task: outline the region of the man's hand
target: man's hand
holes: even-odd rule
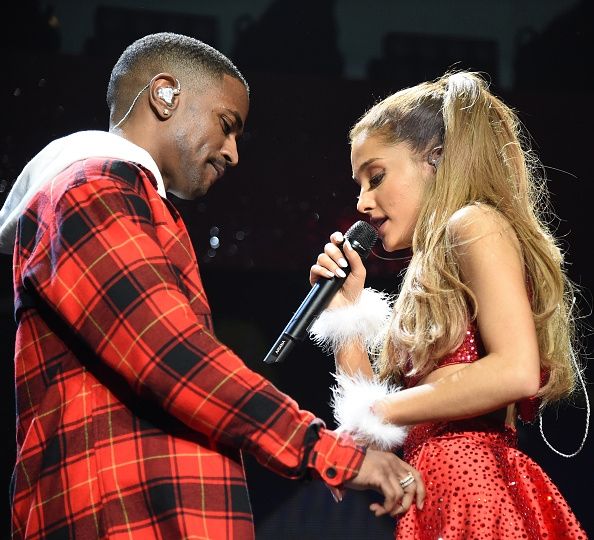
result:
[[[368,449],[360,470],[356,477],[346,483],[345,487],[359,490],[372,489],[384,494],[384,504],[376,503],[370,504],[370,509],[378,517],[387,514],[394,516],[406,512],[415,499],[418,508],[422,509],[425,493],[425,487],[420,473],[414,468],[391,453]],[[406,480],[411,474],[415,480],[411,482]],[[406,485],[403,488],[401,482]]]

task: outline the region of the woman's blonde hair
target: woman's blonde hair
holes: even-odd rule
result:
[[[378,103],[362,116],[350,131],[351,142],[362,133],[378,136],[387,144],[407,143],[413,151],[428,154],[435,146],[443,145],[443,153],[433,182],[429,183],[413,236],[413,254],[396,300],[390,331],[376,365],[381,377],[423,376],[434,368],[438,359],[459,347],[471,321],[476,317],[476,300],[470,290],[461,280],[453,249],[455,240],[448,228],[449,220],[457,210],[478,203],[489,206],[502,214],[514,229],[521,246],[538,340],[542,367],[548,374],[548,381],[538,393],[546,403],[568,395],[575,386],[576,372],[572,363],[574,335],[573,297],[574,289],[564,270],[562,253],[549,228],[549,202],[542,167],[530,148],[528,139],[516,114],[489,90],[484,79],[478,73],[458,72],[446,74],[439,79],[399,91]]]

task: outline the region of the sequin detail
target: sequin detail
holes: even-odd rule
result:
[[[437,363],[436,368],[444,367],[448,365],[472,363],[485,354],[481,340],[475,325],[471,323],[465,334],[464,339],[460,346],[453,352],[442,357]],[[423,376],[405,377],[405,385],[408,387],[416,386]],[[412,368],[410,361],[407,370]]]
[[[473,363],[486,354],[479,332],[475,324],[471,323],[467,330],[463,341],[457,349],[441,358],[437,363],[436,368],[440,368],[449,365]],[[525,422],[532,422],[536,418],[540,404],[540,399],[536,397],[522,399],[517,403],[518,409],[518,416]],[[405,377],[404,383],[406,387],[412,387],[419,383],[423,376]],[[545,384],[548,378],[548,374],[541,371],[541,387]],[[409,371],[412,366],[410,364],[406,367]]]
[[[467,363],[472,363],[485,354],[484,348],[478,331],[474,324],[471,324],[467,330],[463,341],[459,348],[444,357],[438,362],[438,367],[442,367],[448,365]]]
[[[419,424],[411,428],[405,446],[405,459],[421,472],[425,481],[427,493],[423,509],[419,511],[414,505],[399,521],[396,531],[397,540],[463,540],[504,539],[551,540],[560,539],[587,540],[587,536],[561,494],[543,470],[527,456],[517,449],[517,436],[514,428],[497,425],[483,419],[472,419],[463,421]]]
[[[587,536],[562,495],[540,466],[517,449],[517,434],[515,429],[490,418],[482,417],[466,420],[418,424],[411,427],[404,445],[404,459],[421,472],[426,485],[426,496],[423,509],[419,511],[414,505],[399,520],[395,535],[398,540],[488,540],[518,539],[533,540],[587,540]],[[472,363],[485,354],[477,329],[471,324],[461,346],[438,362],[438,367],[462,363]],[[524,421],[533,419],[538,406],[538,400],[530,399],[518,403]],[[405,382],[407,387],[416,385],[419,379],[408,378]]]

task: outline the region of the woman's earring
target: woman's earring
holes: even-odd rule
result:
[[[170,113],[169,109],[165,109],[167,108],[163,109],[163,115],[165,116],[169,116]]]
[[[435,147],[429,152],[427,160],[430,165],[434,168],[434,172],[437,172],[437,167],[441,159],[443,147],[444,146],[440,145]]]

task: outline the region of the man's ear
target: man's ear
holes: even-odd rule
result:
[[[162,120],[166,120],[173,115],[178,106],[181,87],[179,80],[169,73],[160,73],[153,78],[149,86],[149,100],[151,107],[157,116]]]

